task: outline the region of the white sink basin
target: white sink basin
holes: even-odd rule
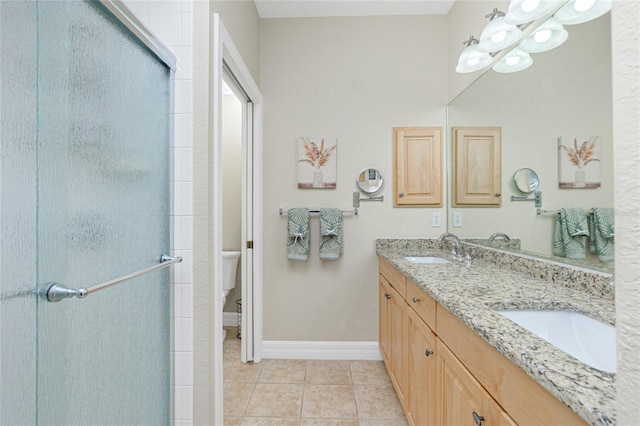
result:
[[[451,263],[449,260],[441,257],[435,256],[408,256],[403,258],[407,260],[410,262],[415,263],[428,264],[447,263]]]
[[[502,315],[506,317],[577,359],[597,369],[611,373],[616,373],[616,338],[615,327],[598,321],[579,313],[570,311],[536,310],[525,310],[521,311],[497,311]]]

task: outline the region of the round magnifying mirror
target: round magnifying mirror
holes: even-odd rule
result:
[[[381,190],[384,181],[379,171],[375,169],[369,168],[362,171],[359,175],[356,181],[358,188],[363,192],[370,195],[375,193]]]
[[[513,179],[513,183],[516,190],[524,194],[530,194],[537,190],[539,186],[539,180],[538,176],[535,171],[529,168],[521,168],[515,172]]]

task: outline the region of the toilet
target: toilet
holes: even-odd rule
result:
[[[226,302],[226,299],[231,290],[235,287],[238,261],[241,254],[239,251],[222,251],[222,283],[224,294],[222,302],[223,309]],[[223,341],[226,335],[226,330],[223,330]]]

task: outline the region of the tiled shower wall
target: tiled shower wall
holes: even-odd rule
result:
[[[125,0],[126,5],[133,11],[135,15],[173,51],[177,59],[177,69],[175,73],[174,134],[171,149],[171,249],[173,254],[184,258],[183,262],[176,265],[172,273],[171,344],[172,373],[171,377],[172,397],[171,417],[172,423],[178,426],[193,425],[193,262],[193,205],[192,201],[193,179],[193,136],[192,129],[193,117],[192,94],[193,81],[192,72],[193,50],[192,15],[193,0],[164,1],[160,0]]]

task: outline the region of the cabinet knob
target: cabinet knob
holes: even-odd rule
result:
[[[420,299],[419,299],[415,297],[413,297],[412,300],[415,304],[416,303],[420,302]]]
[[[474,421],[477,426],[481,426],[483,421],[486,419],[484,417],[479,415],[474,411],[472,414],[473,418]]]
[[[406,194],[402,193],[399,193],[398,196],[400,197],[402,197]]]
[[[495,195],[496,197],[500,197],[501,195],[501,193],[496,193]]]
[[[425,351],[425,356],[427,357],[433,354],[434,352],[428,348]]]
[[[387,293],[384,294],[384,295],[387,300],[391,299],[391,295]]]

